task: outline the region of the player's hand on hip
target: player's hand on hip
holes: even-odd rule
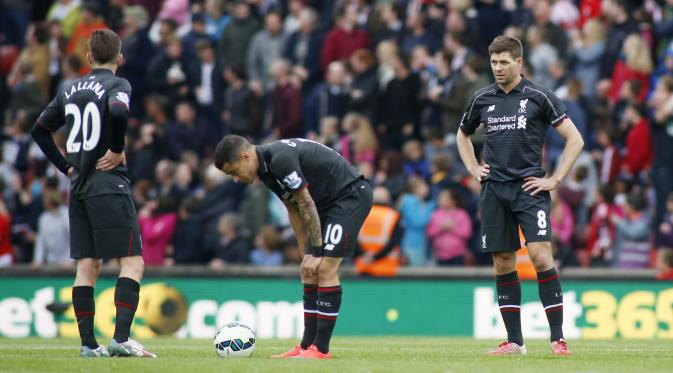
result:
[[[309,277],[313,277],[317,276],[318,268],[322,261],[322,257],[315,257],[312,255],[306,255],[303,260],[301,266],[301,271],[304,275]]]
[[[490,172],[490,167],[488,164],[484,164],[476,167],[471,170],[470,171],[470,172],[474,178],[478,180],[480,182],[486,179]]]
[[[524,183],[521,188],[526,192],[530,192],[531,195],[535,195],[540,192],[545,191],[550,191],[556,189],[560,183],[556,179],[547,177],[543,178],[531,177],[524,178]]]
[[[123,152],[119,153],[115,153],[108,149],[104,156],[99,159],[96,163],[96,169],[102,171],[109,171],[115,168],[125,160],[125,153]]]

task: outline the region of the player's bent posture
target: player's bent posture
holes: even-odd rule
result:
[[[563,301],[559,276],[554,266],[551,244],[550,201],[549,191],[557,188],[572,166],[582,149],[584,143],[572,120],[568,118],[565,106],[552,92],[520,76],[523,50],[520,40],[499,35],[489,46],[490,63],[496,82],[475,92],[465,111],[457,137],[460,155],[471,175],[482,183],[480,202],[482,251],[492,253],[494,263],[499,306],[509,338],[490,354],[524,354],[526,350],[522,337],[520,316],[521,290],[516,268],[516,250],[520,247],[518,227],[522,229],[531,258],[537,272],[539,293],[551,330],[551,346],[553,354],[566,355],[570,353],[563,337],[562,325]],[[551,176],[546,176],[541,164],[543,141],[549,125],[552,125],[567,142],[556,170]],[[478,164],[470,138],[480,124],[485,127],[484,164]]]
[[[143,275],[144,263],[141,254],[141,239],[123,152],[131,87],[125,79],[117,78],[114,74],[122,58],[120,53],[121,39],[111,30],[98,30],[93,32],[88,42],[89,51],[87,55],[92,68],[91,73],[62,88],[40,116],[31,134],[50,161],[71,180],[69,207],[71,257],[77,260],[77,271],[72,293],[72,300],[82,344],[80,355],[84,357],[121,356],[156,357],[136,341],[130,338],[130,329],[139,300],[139,283]],[[102,259],[118,259],[121,268],[115,291],[116,319],[115,332],[108,349],[98,344],[94,334],[94,287],[99,274]],[[61,154],[55,144],[51,134],[64,125],[67,131],[66,158]]]
[[[288,211],[291,224],[304,255],[301,266],[301,280],[304,285],[304,333],[301,343],[289,351],[272,357],[282,358],[330,359],[332,355],[329,351],[329,344],[339,311],[342,295],[338,271],[343,258],[354,254],[358,233],[372,206],[372,191],[368,181],[350,164],[333,150],[319,143],[303,139],[289,139],[277,141],[266,145],[253,145],[241,136],[228,135],[221,140],[215,150],[214,163],[216,167],[234,178],[236,182],[250,183],[259,178],[272,192],[282,199]]]

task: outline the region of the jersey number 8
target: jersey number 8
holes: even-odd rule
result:
[[[75,104],[70,103],[65,106],[65,115],[73,115],[73,125],[66,143],[66,149],[68,153],[78,153],[82,147],[86,151],[93,150],[99,142],[101,131],[101,121],[99,109],[94,102],[90,102],[85,106],[83,114],[80,111],[79,107]],[[76,141],[80,130],[82,131],[82,142]]]

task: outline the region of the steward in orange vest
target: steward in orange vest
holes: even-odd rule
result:
[[[390,193],[385,187],[376,187],[373,192],[373,206],[361,229],[358,240],[360,245],[360,250],[355,261],[356,273],[374,276],[387,277],[396,275],[400,262],[400,244],[403,232],[400,222],[400,214],[395,208],[391,207],[391,200]]]

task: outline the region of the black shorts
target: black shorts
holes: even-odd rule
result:
[[[329,257],[344,257],[354,255],[355,249],[358,244],[358,236],[362,226],[368,215],[371,209],[373,199],[371,186],[367,180],[363,179],[352,184],[348,187],[352,190],[343,197],[337,200],[330,208],[325,211],[320,211],[320,217],[323,239],[324,256]],[[307,250],[307,254],[311,254],[310,246]]]
[[[541,192],[534,196],[522,189],[523,181],[503,182],[487,181],[482,186],[480,199],[481,231],[481,251],[487,253],[492,252],[515,251],[521,247],[518,230],[520,226],[526,242],[551,242],[551,229],[550,216],[551,198],[549,192]]]
[[[71,196],[69,207],[71,257],[75,259],[87,258],[106,259],[142,255],[142,245],[139,226],[136,211],[131,196],[126,194],[106,194],[84,199],[79,199]]]

